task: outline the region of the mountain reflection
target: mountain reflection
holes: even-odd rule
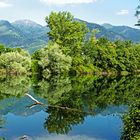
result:
[[[99,114],[102,115],[107,115],[112,114],[122,116],[128,109],[130,105],[139,100],[140,82],[140,77],[136,76],[117,77],[103,76],[87,76],[75,77],[55,76],[48,79],[42,79],[35,76],[31,78],[27,77],[1,78],[0,80],[1,84],[0,85],[0,127],[4,127],[5,123],[4,115],[8,114],[9,112],[19,116],[29,116],[33,114],[42,110],[47,113],[44,123],[44,127],[49,133],[64,134],[68,134],[72,130],[73,126],[84,123],[85,117],[89,116],[95,116]],[[43,103],[43,105],[39,105],[31,106],[34,105],[34,101],[30,99],[30,98],[26,96],[27,93],[31,94],[34,98]],[[123,119],[124,123],[125,125],[125,119]],[[123,134],[125,135],[125,131]]]

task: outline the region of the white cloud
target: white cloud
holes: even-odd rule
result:
[[[45,3],[49,5],[59,5],[72,4],[83,4],[86,3],[84,4],[88,3],[92,3],[98,1],[96,0],[40,0],[40,1]]]
[[[121,11],[117,12],[117,15],[128,15],[129,13],[129,11],[127,10],[119,10]]]
[[[0,0],[0,8],[4,8],[13,6],[13,5],[9,3],[4,0]]]

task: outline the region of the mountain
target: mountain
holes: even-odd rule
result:
[[[20,30],[26,35],[32,36],[30,35],[34,34],[37,35],[35,34],[40,34],[40,32],[44,32],[45,28],[44,30],[44,27],[32,21],[28,20],[19,20],[12,23],[12,25],[16,28]]]
[[[124,37],[126,38],[124,39],[131,40],[133,40],[131,41],[138,43],[136,42],[140,42],[140,30],[139,29],[131,28],[133,27],[123,26],[114,26],[110,24],[105,24],[101,25],[104,27],[109,31],[111,31],[115,33],[119,34]]]
[[[113,26],[111,24],[105,23],[101,25],[107,29],[111,29]]]
[[[19,20],[12,23],[9,22],[4,20],[0,20],[0,43],[7,45],[5,46],[14,47],[21,47],[26,49],[31,53],[35,50],[42,47],[46,45],[48,41],[48,37],[47,34],[49,30],[50,29],[46,26],[44,26],[37,24],[37,23],[30,20]],[[91,31],[94,29],[100,30],[98,31],[100,32],[96,34],[96,38],[105,37],[112,41],[120,39],[121,40],[131,40],[135,43],[140,42],[140,30],[126,26],[114,26],[110,24],[105,24],[101,25],[94,23],[90,23],[79,19],[75,19],[81,22],[85,22],[90,31],[87,35],[87,39],[91,35]]]
[[[48,26],[42,26],[32,21],[28,20],[22,20],[16,21],[12,23],[7,22],[9,21],[0,20],[0,43],[7,45],[5,46],[14,47],[21,47],[26,49],[30,52],[32,52],[37,49],[41,47],[45,46],[48,41],[48,39],[47,32],[50,30],[46,27]]]
[[[90,23],[85,21],[81,21],[81,22],[85,22],[90,31],[90,33],[88,33],[88,38],[91,34],[91,32],[93,29],[97,29],[99,31],[96,35],[96,38],[104,37],[112,41],[117,40],[126,40],[126,38],[122,35],[113,31],[106,29],[105,27],[95,23]]]
[[[9,113],[11,113],[18,116],[30,116],[38,112],[43,111],[45,112],[46,110],[46,106],[48,105],[48,103],[46,99],[39,97],[33,94],[32,95],[33,97],[39,101],[40,101],[45,105],[47,105],[45,106],[41,106],[37,105],[38,106],[31,106],[35,104],[34,103],[31,99],[26,96],[18,98],[12,97],[1,100],[0,101],[0,116],[4,116],[8,114]],[[105,108],[101,108],[103,109],[96,107],[98,108],[94,108],[94,112],[97,116],[99,114],[103,116],[111,115],[116,114],[121,115],[128,110],[128,106],[123,105],[117,106],[113,105],[109,105]],[[87,111],[88,113],[88,110]]]
[[[20,116],[29,116],[41,111],[42,109],[45,113],[46,108],[43,106],[37,106],[39,105],[31,107],[30,106],[34,105],[34,102],[29,98],[27,97],[29,96],[23,96],[25,97],[15,98],[17,97],[12,97],[1,100],[0,101],[0,116],[4,115],[8,115],[6,114],[10,113]],[[31,96],[33,96],[38,100],[47,105],[47,101],[44,99],[34,95]]]
[[[43,26],[36,23],[30,20],[20,20],[13,22],[12,25],[13,26],[17,29],[21,31],[24,36],[26,36],[26,39],[25,37],[24,41],[26,45],[25,47],[26,47],[29,52],[33,52],[33,51],[46,45],[48,41],[48,37],[47,34],[49,30],[47,26]]]
[[[11,47],[11,43],[14,47],[15,45],[17,46],[21,46],[21,45],[23,41],[24,36],[23,35],[21,32],[14,27],[7,21],[1,20],[0,23],[0,42],[6,44],[6,45],[10,45]]]
[[[36,39],[44,40],[45,42],[48,41],[47,34],[47,33],[49,30],[47,26],[42,26],[32,21],[28,20],[18,20],[20,21],[16,21],[11,24],[17,29],[21,31],[29,40],[32,39],[35,41],[36,41]],[[31,43],[33,43],[32,40]]]

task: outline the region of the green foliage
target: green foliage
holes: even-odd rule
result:
[[[123,116],[124,127],[124,131],[122,136],[122,140],[139,140],[140,138],[140,101],[139,99],[135,101],[136,102],[132,104],[128,113]]]
[[[0,71],[5,73],[8,74],[24,74],[28,72],[29,72],[29,71],[31,68],[31,58],[28,53],[20,48],[13,49],[9,48],[6,48],[3,46],[0,47],[1,48],[0,51],[1,49],[0,58]]]
[[[38,52],[35,53],[33,57],[37,57],[35,58],[39,59],[38,62],[39,67],[41,67],[43,76],[46,77],[48,76],[46,75],[53,74],[66,74],[68,73],[71,66],[71,57],[67,55],[64,54],[60,48],[59,45],[55,44],[51,44],[46,48],[42,49]]]
[[[140,63],[139,59],[140,53],[139,48],[140,50],[140,45],[135,45],[130,41],[120,41],[120,40],[113,42],[111,42],[105,38],[101,38],[97,40],[95,37],[95,33],[93,31],[93,33],[89,39],[90,40],[86,41],[83,51],[86,56],[91,64],[93,64],[95,67],[97,71],[110,72],[120,73],[122,71],[132,72],[136,72],[138,71],[140,67]]]
[[[13,23],[8,23],[10,22],[1,20],[0,23],[0,42],[6,45],[14,48],[16,47],[20,47],[25,49],[29,51],[29,52],[31,55],[34,51],[43,47],[46,46],[47,42],[48,42],[49,38],[47,35],[50,29],[48,27],[40,25],[32,21],[23,20],[17,21]],[[96,35],[99,38],[103,36],[104,36],[110,40],[113,41],[117,39],[126,40],[131,40],[136,43],[139,42],[140,42],[140,30],[138,30],[134,28],[122,26],[111,26],[113,27],[109,29],[105,29],[103,25],[95,24],[96,23],[91,23],[80,20],[77,21],[82,22],[84,22],[90,30],[97,29],[101,31]],[[90,35],[90,33],[89,33],[86,35],[87,39]],[[28,25],[27,23],[28,21]]]
[[[29,90],[31,86],[31,82],[29,77],[25,76],[13,76],[11,77],[1,78],[0,81],[0,100],[6,98],[13,97],[11,96],[16,97],[20,97],[25,95]]]
[[[5,48],[3,44],[0,44],[0,54],[4,52],[5,52]]]
[[[95,35],[98,31],[93,30],[90,38],[86,40],[87,27],[82,23],[74,19],[74,17],[68,12],[52,12],[49,17],[46,17],[46,21],[50,30],[48,34],[51,41],[48,46],[34,52],[32,56],[32,62],[30,55],[25,51],[20,48],[7,48],[0,44],[0,73],[9,74],[25,74],[29,72],[32,67],[32,74],[40,74],[38,75],[33,75],[32,79],[34,92],[47,100],[49,105],[46,111],[49,115],[44,124],[44,128],[48,128],[49,133],[57,133],[64,134],[69,132],[72,128],[72,126],[83,122],[85,117],[89,114],[93,115],[97,114],[96,109],[100,109],[101,110],[106,108],[110,105],[127,105],[134,104],[130,107],[130,111],[124,117],[124,130],[122,139],[134,140],[139,139],[140,135],[139,131],[140,121],[139,100],[136,98],[139,96],[140,78],[124,77],[90,77],[64,77],[70,73],[83,74],[92,74],[96,72],[109,73],[119,73],[138,72],[140,69],[140,44],[134,44],[130,41],[123,41],[119,40],[112,42],[105,38],[96,39]],[[2,80],[0,86],[0,97],[1,99],[13,96],[21,96],[28,92],[31,85],[29,78],[27,77],[17,80],[15,77],[10,79],[5,79],[5,77],[0,76]],[[45,78],[39,81],[34,77],[43,77]],[[137,99],[137,102],[133,102]]]
[[[46,16],[46,21],[50,30],[48,34],[49,35],[49,39],[55,42],[61,46],[64,52],[67,53],[67,52],[72,55],[75,55],[73,54],[78,52],[76,51],[80,51],[79,48],[83,45],[87,31],[86,25],[85,24],[75,20],[71,13],[67,12],[61,12],[55,13],[57,12],[52,12],[47,18]]]
[[[117,73],[131,73],[138,72],[140,68],[140,44],[134,44],[130,41],[123,41],[119,40],[112,42],[107,39],[103,37],[96,39],[95,35],[100,31],[96,30],[93,30],[91,35],[86,41],[86,34],[88,30],[85,24],[77,20],[75,20],[73,16],[68,12],[52,12],[47,18],[46,16],[46,21],[50,30],[48,34],[51,42],[45,49],[41,49],[35,52],[32,56],[32,70],[41,73],[44,77],[48,77],[52,74],[61,74],[70,71],[71,74],[87,74],[100,73],[100,72],[116,74]]]
[[[61,12],[55,13],[57,12],[52,12],[47,18],[46,16],[46,21],[50,30],[48,34],[50,40],[57,43],[59,46],[60,44],[60,48],[63,52],[63,53],[67,55],[68,53],[72,59],[72,66],[71,71],[75,71],[81,73],[81,70],[83,73],[86,69],[86,66],[84,66],[84,58],[82,54],[82,47],[83,47],[86,36],[86,34],[88,30],[85,24],[79,21],[75,20],[71,13],[67,12]]]
[[[48,35],[50,40],[47,47],[36,51],[32,55],[32,64],[31,59],[27,52],[26,52],[20,48],[16,48],[14,49],[10,48],[6,48],[2,45],[0,45],[0,72],[5,73],[20,74],[27,73],[32,66],[32,73],[38,73],[43,76],[47,78],[52,74],[55,75],[66,74],[70,73],[71,74],[78,74],[78,75],[82,74],[105,73],[128,73],[132,73],[140,71],[140,44],[134,44],[130,41],[124,41],[118,40],[114,42],[110,41],[104,37],[98,39],[94,36],[98,33],[98,30],[93,30],[91,36],[86,39],[86,35],[88,31],[86,24],[77,20],[68,12],[52,12],[46,19],[49,29]],[[40,26],[38,29],[44,31]],[[92,25],[89,29],[91,30]]]

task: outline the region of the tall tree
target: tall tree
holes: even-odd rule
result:
[[[50,27],[50,32],[48,33],[49,37],[49,39],[55,42],[61,46],[65,54],[66,53],[72,55],[79,52],[80,51],[80,47],[83,45],[86,35],[87,31],[88,31],[86,26],[85,24],[74,19],[70,12],[61,12],[55,13],[57,12],[52,12],[47,18],[46,16],[46,21],[48,25],[49,29]]]

